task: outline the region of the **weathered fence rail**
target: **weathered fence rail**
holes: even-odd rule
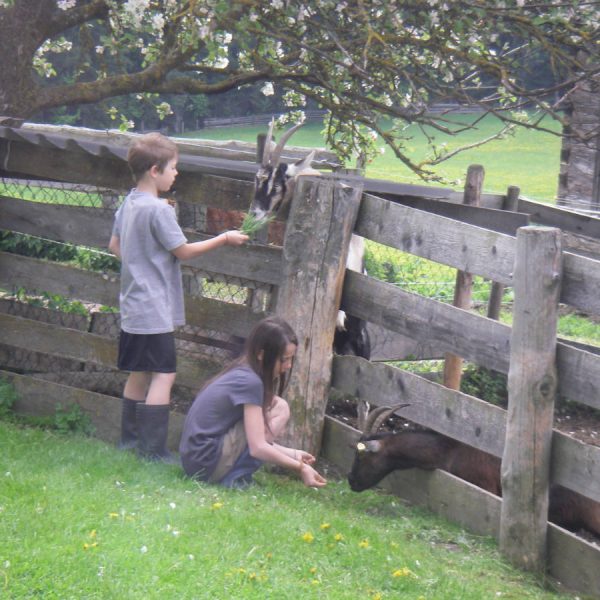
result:
[[[482,195],[482,210],[460,205],[459,195],[448,190],[409,186],[333,174],[324,178],[306,178],[296,190],[283,247],[253,244],[242,249],[224,248],[185,264],[191,278],[201,278],[200,289],[189,288],[185,305],[190,326],[213,329],[222,335],[245,336],[252,324],[266,312],[276,311],[293,323],[301,339],[290,397],[295,422],[291,437],[312,447],[343,466],[349,466],[348,441],[357,440],[358,432],[324,416],[328,387],[381,404],[402,401],[411,403],[400,415],[499,457],[504,453],[507,432],[506,411],[397,368],[350,357],[331,357],[332,318],[340,303],[345,310],[390,333],[455,354],[479,365],[509,374],[514,350],[510,327],[486,317],[399,289],[394,285],[343,268],[351,231],[377,243],[462,270],[504,285],[514,285],[518,246],[515,234],[528,223],[562,227],[570,236],[562,255],[560,301],[590,314],[600,314],[598,295],[600,220],[518,199],[517,212],[502,211],[502,195]],[[123,146],[50,134],[19,133],[0,128],[0,177],[37,177],[114,189],[118,193],[130,187]],[[82,363],[87,371],[65,373],[65,381],[76,382],[102,377],[95,367],[115,375],[116,335],[74,329],[0,311],[3,345]],[[0,197],[0,229],[33,235],[66,243],[104,248],[109,240],[113,208],[32,202],[7,194]],[[432,508],[470,528],[499,537],[502,527],[501,500],[444,473],[410,473],[397,473],[388,479],[395,492]],[[0,287],[43,290],[91,303],[115,305],[118,286],[118,276],[3,252],[0,256]],[[182,153],[177,198],[201,211],[206,207],[243,211],[250,204],[254,164]],[[115,398],[64,385],[51,373],[22,374],[5,372],[24,396],[19,409],[32,412],[37,397],[49,411],[52,397],[73,399],[94,416],[104,437],[109,437]],[[600,501],[600,450],[553,431],[549,480]],[[571,400],[600,409],[600,351],[578,347],[560,338],[555,345],[558,392]],[[600,594],[600,575],[590,567],[600,554],[592,545],[551,525],[546,546],[549,571],[568,585]],[[261,309],[243,300],[223,301],[202,293],[219,281],[243,289],[259,286],[273,296]],[[220,365],[218,359],[181,356],[179,382],[194,389]],[[189,229],[189,239],[201,239],[205,234]],[[173,444],[181,422],[174,418]]]

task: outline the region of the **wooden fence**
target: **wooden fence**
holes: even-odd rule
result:
[[[518,485],[532,477],[543,485],[553,482],[600,501],[600,450],[555,431],[534,408],[542,393],[552,404],[555,390],[574,401],[600,409],[600,348],[582,348],[563,340],[533,336],[547,356],[543,365],[516,374],[516,359],[530,348],[521,331],[541,332],[553,325],[556,336],[556,299],[590,315],[600,315],[599,283],[600,273],[600,221],[519,198],[515,211],[502,210],[506,197],[483,194],[480,207],[462,205],[462,194],[443,189],[406,186],[345,175],[304,179],[295,190],[283,247],[255,244],[240,248],[223,248],[187,263],[186,273],[200,273],[209,283],[222,281],[246,289],[261,288],[269,298],[259,305],[248,301],[229,302],[205,296],[189,285],[185,306],[189,325],[243,338],[255,321],[271,311],[287,318],[299,334],[299,350],[289,396],[293,423],[289,438],[347,468],[352,454],[347,445],[357,440],[359,432],[324,415],[329,386],[345,394],[368,399],[374,405],[403,401],[411,403],[399,415],[502,458],[515,476],[502,501],[511,507],[528,498],[532,489]],[[539,525],[540,504],[528,503],[536,526],[523,531],[518,540],[509,533],[516,517],[503,513],[501,499],[442,472],[429,473],[413,471],[391,474],[385,481],[397,494],[430,508],[476,532],[497,536],[506,555],[517,564],[547,565],[548,572],[568,586],[600,595],[599,548],[553,525]],[[521,461],[506,450],[505,439],[532,443],[526,431],[502,409],[387,364],[331,355],[334,317],[340,302],[343,308],[396,336],[435,346],[477,364],[509,375],[509,410],[530,416],[535,432],[544,438],[541,463]],[[3,374],[14,382],[20,392],[19,411],[50,411],[56,402],[75,401],[91,415],[102,438],[116,438],[119,400],[103,393],[75,388],[73,382],[115,376],[116,337],[5,312],[0,313],[3,346],[93,366],[93,372],[62,379],[55,373],[26,373],[12,365]],[[400,290],[397,286],[343,269],[351,232],[378,243],[513,287],[520,330],[460,308]],[[39,178],[125,190],[130,183],[122,152],[107,143],[86,144],[71,138],[59,140],[47,133],[28,138],[17,131],[0,127],[0,177]],[[0,196],[0,229],[104,249],[108,241],[114,211],[106,208],[32,202],[6,195]],[[95,304],[115,305],[119,277],[4,252],[0,254],[0,287],[43,290]],[[215,175],[201,157],[182,154],[177,198],[196,207],[215,206],[229,210],[246,211],[252,196],[251,163],[218,162]],[[221,365],[217,359],[181,356],[178,382],[191,392]],[[176,445],[182,415],[173,415],[171,444]],[[536,257],[539,268],[524,272],[528,256]],[[544,301],[545,311],[531,311],[530,300]],[[189,239],[202,239],[205,235],[189,230]],[[555,240],[548,260],[548,236]],[[537,393],[525,393],[530,382]],[[562,244],[555,229],[562,227]],[[532,385],[544,378],[545,386]]]

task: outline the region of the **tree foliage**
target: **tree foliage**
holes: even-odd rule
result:
[[[265,94],[279,90],[294,120],[308,101],[327,109],[326,140],[343,156],[349,156],[361,146],[374,150],[374,135],[380,135],[402,161],[417,172],[427,176],[427,166],[448,157],[448,151],[433,144],[435,131],[458,133],[466,127],[475,127],[480,116],[467,126],[450,111],[432,114],[428,107],[440,102],[478,107],[499,117],[499,136],[516,125],[545,129],[544,114],[564,123],[563,107],[573,89],[600,71],[600,3],[575,0],[161,0],[0,0],[0,53],[11,58],[0,63],[0,115],[26,118],[47,108],[99,102],[122,94],[214,95],[260,83]],[[433,152],[426,162],[415,164],[406,149],[408,124],[416,124],[430,136]],[[58,74],[52,64],[58,53],[69,54]]]

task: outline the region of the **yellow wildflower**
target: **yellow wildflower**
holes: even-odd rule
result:
[[[392,576],[396,578],[399,577],[405,577],[412,576],[414,575],[411,570],[407,567],[402,567],[404,568],[396,569],[392,574]]]
[[[330,529],[331,525],[328,523],[323,523],[320,525],[320,529],[322,530],[326,530]]]
[[[336,533],[334,537],[334,540],[337,542],[341,542],[343,539],[343,535],[340,533]]]
[[[90,538],[96,538],[97,533],[96,530],[92,530],[89,535]]]
[[[359,542],[359,547],[362,548],[367,548],[369,547],[369,543],[368,539],[365,539]]]
[[[317,572],[317,568],[315,567],[311,567],[310,569],[310,573],[313,574],[315,574]]]
[[[314,537],[312,533],[311,532],[307,532],[302,535],[302,538],[305,542],[310,543],[314,540]]]
[[[222,508],[224,506],[222,502],[216,502],[212,504],[212,509],[214,510],[218,510]]]
[[[108,518],[117,518],[119,517],[119,513],[114,512],[110,512],[108,516],[110,517]]]
[[[90,544],[86,543],[83,544],[83,549],[86,550],[90,549],[91,548],[97,547],[97,542],[94,542]]]

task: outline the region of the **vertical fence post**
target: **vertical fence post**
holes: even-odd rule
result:
[[[514,276],[515,300],[510,345],[510,364],[508,378],[509,399],[505,445],[501,473],[503,494],[500,529],[500,549],[514,565],[532,571],[542,571],[545,565],[546,549],[549,473],[554,405],[557,386],[556,364],[556,331],[561,272],[561,231],[555,228],[526,226],[518,229]]]
[[[491,286],[490,297],[488,303],[487,317],[498,321],[500,315],[501,305],[505,287],[502,283],[497,282],[493,282]],[[513,211],[517,211],[520,192],[520,188],[513,186],[509,186],[507,193],[502,206],[502,210]]]
[[[472,165],[468,168],[465,185],[463,200],[463,204],[471,206],[479,206],[480,204],[484,175],[484,168],[480,165]],[[471,303],[473,277],[471,273],[458,270],[456,278],[453,306],[469,310]],[[452,353],[447,353],[445,356],[443,382],[446,387],[457,390],[460,389],[460,385],[462,374],[462,358]]]
[[[362,186],[351,187],[336,180],[323,177],[314,178],[301,177],[297,183],[290,209],[284,241],[283,252],[282,279],[277,298],[276,313],[288,321],[298,335],[299,344],[291,379],[286,396],[291,408],[291,416],[286,442],[316,454],[320,448],[324,418],[331,377],[332,349],[336,317],[340,303],[348,249],[362,194]]]

